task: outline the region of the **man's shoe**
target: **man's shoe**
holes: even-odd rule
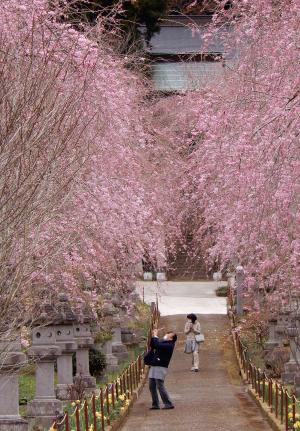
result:
[[[196,368],[195,367],[194,372],[199,372],[199,370],[200,369]]]
[[[195,371],[195,367],[193,367],[189,370],[191,371]]]
[[[148,409],[153,410],[158,410],[161,408],[157,406],[153,406]]]
[[[161,409],[167,410],[169,409],[173,409],[176,407],[172,405],[173,406],[165,406]]]

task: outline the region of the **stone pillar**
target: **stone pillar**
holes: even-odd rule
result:
[[[220,271],[216,272],[214,272],[213,275],[213,279],[215,282],[219,282],[222,281],[222,272]]]
[[[73,362],[72,358],[78,347],[74,339],[74,327],[71,325],[58,325],[56,328],[56,335],[57,345],[62,349],[62,353],[57,359],[57,365],[58,383],[56,387],[56,392],[57,398],[62,400],[66,400],[70,398],[70,388],[73,384]]]
[[[288,337],[290,341],[290,358],[288,362],[284,365],[284,372],[283,372],[281,377],[283,384],[292,384],[294,383],[294,379],[296,375],[298,370],[297,357],[297,350],[296,339],[298,332],[298,328],[297,330],[296,326],[292,326],[288,328],[287,328],[286,332]]]
[[[100,348],[100,351],[105,355],[106,361],[106,370],[109,372],[113,372],[117,370],[118,368],[118,360],[116,356],[112,353],[112,342],[113,341],[109,340]]]
[[[167,276],[165,271],[162,272],[162,271],[158,272],[157,272],[156,276],[156,280],[159,281],[167,281]]]
[[[73,381],[73,372],[72,357],[72,353],[67,353],[63,351],[61,357],[60,355],[57,359],[57,366],[58,382],[57,389],[61,390],[63,385],[64,386],[72,385]],[[66,399],[68,398],[64,398],[62,399]]]
[[[269,351],[275,349],[273,348],[279,345],[279,344],[277,340],[276,339],[275,328],[276,330],[277,318],[275,317],[271,317],[268,321],[269,325],[268,326],[269,332],[268,341],[265,343],[264,348],[265,350]]]
[[[237,266],[236,269],[236,299],[237,297],[236,304],[236,311],[237,315],[242,315],[243,313],[243,298],[242,298],[244,283],[244,279],[245,275],[244,274],[244,270],[242,266]]]
[[[87,376],[89,377],[90,376],[89,365],[89,347],[80,343],[80,348],[76,353],[76,357],[77,375]]]
[[[275,332],[276,340],[280,343],[287,339],[286,330],[290,325],[290,312],[286,311],[281,311],[278,315],[276,329],[275,327]]]
[[[57,415],[62,414],[63,410],[62,402],[57,399],[56,400],[54,384],[54,367],[56,359],[61,353],[61,349],[55,345],[55,327],[51,326],[47,326],[43,327],[38,327],[33,329],[33,343],[31,348],[29,349],[28,354],[31,358],[37,362],[36,369],[36,390],[34,399],[28,403],[27,410],[27,416],[30,420],[30,425],[40,426],[46,428],[51,426]]]
[[[25,356],[21,351],[21,346],[20,339],[15,340],[1,341],[0,342],[1,362],[0,369],[0,431],[28,431],[28,423],[24,420],[22,418],[19,413],[19,386],[18,375],[17,373],[20,366],[24,365],[25,361]]]
[[[90,328],[89,324],[78,324],[74,326],[74,332],[75,340],[78,346],[78,350],[76,352],[76,376],[74,380],[78,382],[79,380],[83,382],[85,386],[85,390],[87,394],[93,394],[96,390],[96,379],[91,376],[89,366],[89,351],[91,347],[95,344],[91,335]]]
[[[113,317],[113,325],[114,323],[112,342],[112,350],[113,354],[117,357],[120,362],[124,361],[128,359],[128,352],[126,347],[122,342],[121,328],[121,324],[120,317],[117,315]]]
[[[292,310],[298,314],[300,311],[300,291],[299,293],[296,289],[295,291],[292,291],[291,296],[291,306]]]
[[[152,281],[153,279],[153,273],[151,272],[144,272],[143,275],[143,280],[146,281]]]

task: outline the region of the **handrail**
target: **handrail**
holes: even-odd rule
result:
[[[255,393],[262,402],[267,404],[270,410],[270,413],[274,415],[284,427],[285,431],[294,430],[300,430],[300,422],[298,418],[297,407],[300,413],[300,400],[297,399],[294,394],[289,393],[288,389],[280,382],[268,376],[252,363],[251,359],[247,358],[247,348],[243,343],[240,336],[237,331],[233,330],[232,332],[241,369],[242,369],[248,381]],[[232,321],[233,327],[236,327],[236,317],[233,308],[233,301],[231,296],[229,302],[229,315]]]
[[[99,395],[94,394],[89,398],[82,400],[77,400],[75,410],[73,411],[65,411],[63,418],[55,420],[49,431],[70,431],[71,429],[77,431],[105,431],[106,427],[110,425],[112,420],[123,412],[130,403],[135,390],[137,389],[144,375],[145,369],[143,359],[144,351],[123,370],[119,376],[114,381],[99,389]],[[158,300],[156,295],[156,301],[149,322],[149,329],[146,342],[146,350],[150,345],[153,327],[157,326],[159,317]],[[68,405],[70,410],[72,405]]]

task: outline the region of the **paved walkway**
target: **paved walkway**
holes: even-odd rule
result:
[[[159,308],[162,316],[170,315],[194,313],[199,314],[227,314],[226,302],[226,298],[216,297],[215,292],[216,288],[222,285],[226,285],[226,282],[201,281],[175,282],[150,282],[138,281],[136,291],[142,296],[143,290],[146,302],[154,301],[157,293],[159,300]]]
[[[175,409],[168,411],[161,410],[157,411],[149,411],[150,397],[147,385],[143,389],[141,395],[134,405],[128,419],[121,429],[123,431],[230,431],[270,431],[271,429],[257,407],[245,391],[240,379],[231,339],[228,318],[223,315],[202,315],[200,319],[206,338],[205,342],[200,352],[200,373],[189,372],[191,357],[182,353],[184,340],[183,333],[179,334],[179,339],[166,382],[167,387],[175,405]],[[178,333],[182,332],[185,319],[185,315],[175,315],[162,318],[161,326],[174,329]]]
[[[146,384],[121,431],[244,431],[270,431],[271,429],[258,408],[246,393],[240,378],[230,333],[229,321],[226,315],[226,299],[215,297],[215,290],[221,283],[207,281],[199,282],[137,282],[137,290],[141,295],[144,290],[144,297],[147,302],[153,301],[158,293],[160,311],[163,316],[159,326],[178,332],[179,338],[166,382],[167,387],[175,405],[175,409],[168,411],[152,411],[148,409],[151,404],[150,395]],[[183,353],[184,340],[183,329],[186,314],[190,312],[198,313],[206,340],[200,351],[200,373],[193,373],[189,371],[191,364],[191,357]]]

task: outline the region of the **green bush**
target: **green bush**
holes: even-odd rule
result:
[[[228,295],[228,286],[223,286],[216,289],[216,295],[220,297],[227,297]]]
[[[105,355],[101,352],[97,350],[93,349],[89,349],[89,362],[90,372],[92,376],[96,377],[101,376],[106,366],[106,360]],[[76,375],[77,370],[76,367],[76,355],[74,352],[73,357],[73,375]]]
[[[106,360],[105,355],[101,352],[94,349],[90,349],[89,356],[89,362],[91,375],[96,377],[101,376],[106,366]]]

